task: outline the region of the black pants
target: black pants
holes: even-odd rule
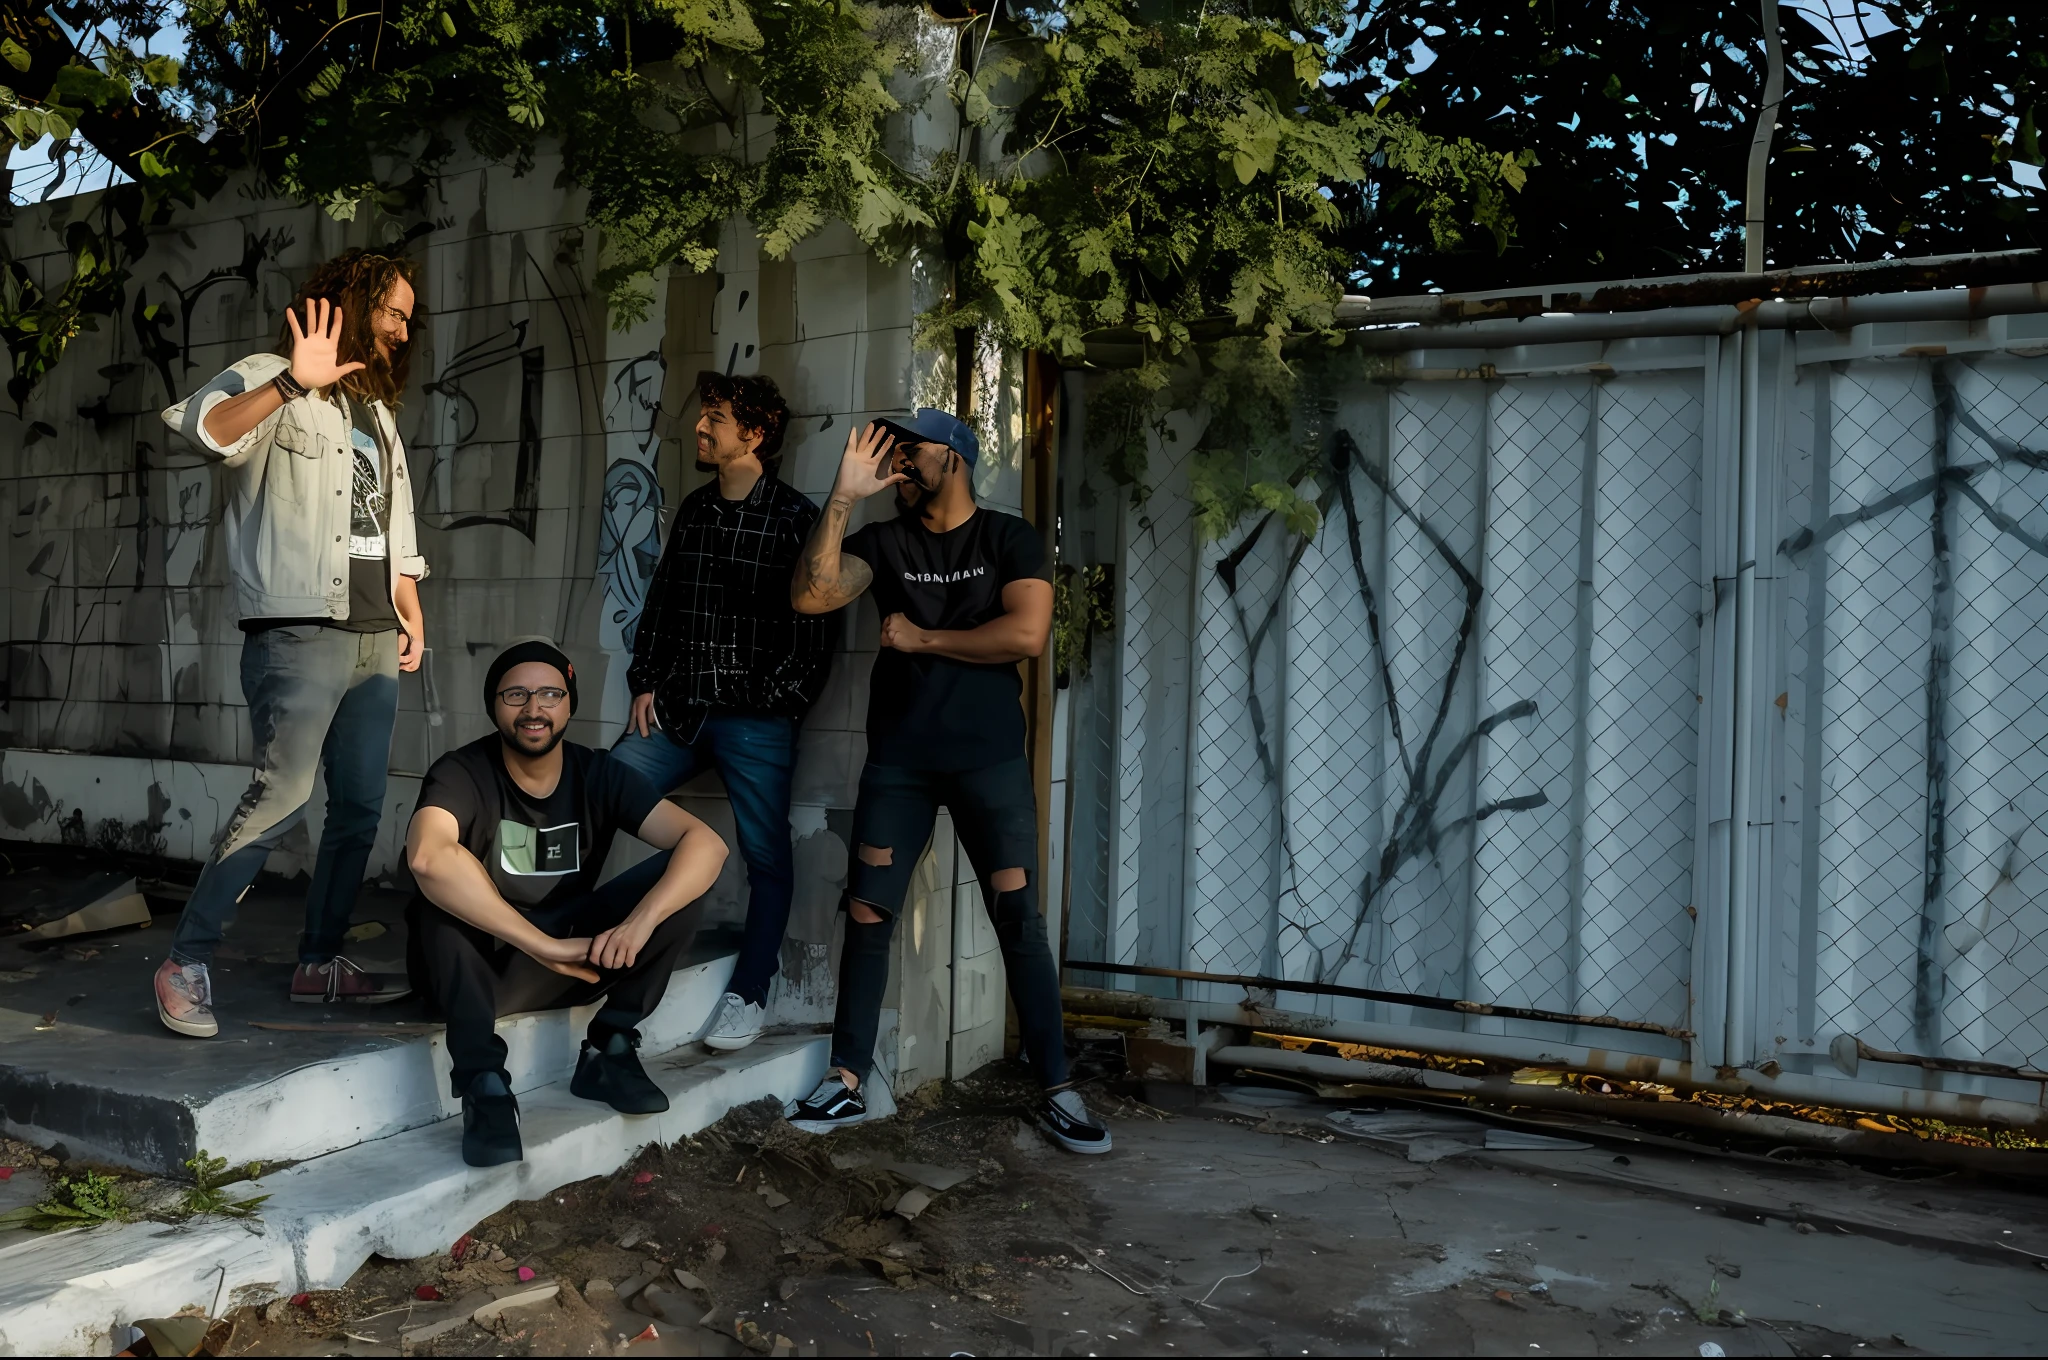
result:
[[[504,1070],[508,1047],[495,1031],[495,1020],[503,1015],[586,1004],[604,996],[605,1004],[591,1024],[591,1031],[632,1029],[661,1002],[672,974],[696,933],[702,913],[701,901],[672,914],[656,928],[631,967],[599,970],[600,980],[592,984],[548,969],[523,951],[433,905],[422,895],[416,895],[408,908],[409,941],[408,964],[414,988],[431,996],[446,1018],[453,1093],[460,1096],[479,1073]],[[622,922],[665,871],[671,856],[665,851],[623,872],[585,896],[528,917],[534,924],[553,937],[593,936]]]
[[[1036,806],[1027,759],[1021,757],[995,766],[963,771],[926,771],[869,764],[863,769],[853,824],[854,844],[849,860],[848,899],[868,904],[884,917],[874,924],[847,917],[831,1061],[865,1081],[870,1072],[888,971],[890,940],[917,862],[931,837],[939,804],[947,806],[979,882],[996,931],[1025,1049],[1039,1082],[1047,1087],[1064,1084],[1068,1075],[1058,974],[1036,895]],[[993,876],[1008,868],[1024,871],[1024,887],[999,892]],[[862,847],[889,851],[886,865],[867,863]]]

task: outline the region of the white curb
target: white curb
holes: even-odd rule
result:
[[[466,1229],[510,1203],[539,1197],[562,1185],[617,1170],[649,1142],[674,1142],[715,1122],[732,1108],[766,1097],[799,1099],[823,1077],[829,1040],[809,1035],[766,1038],[738,1053],[707,1056],[680,1053],[646,1060],[650,1073],[671,1097],[671,1110],[656,1116],[625,1116],[569,1095],[565,1080],[521,1096],[524,1161],[481,1171],[460,1161],[460,1120],[449,1120],[353,1146],[264,1177],[258,1189],[271,1193],[256,1230],[215,1217],[175,1226],[140,1222],[15,1240],[0,1250],[0,1355],[105,1355],[113,1326],[142,1317],[168,1316],[191,1304],[209,1310],[343,1284],[373,1252],[402,1260],[445,1251]]]

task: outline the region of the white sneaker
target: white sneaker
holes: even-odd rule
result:
[[[720,1008],[712,1026],[702,1041],[707,1047],[719,1051],[735,1051],[749,1046],[760,1037],[765,1023],[765,1006],[747,1002],[736,993],[726,992],[723,997]]]

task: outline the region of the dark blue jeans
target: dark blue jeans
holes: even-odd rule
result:
[[[973,866],[996,931],[1025,1054],[1041,1087],[1054,1088],[1068,1081],[1059,978],[1037,896],[1036,800],[1026,757],[964,771],[930,771],[867,764],[862,771],[853,823],[847,900],[866,903],[883,917],[879,922],[860,922],[848,912],[830,1062],[865,1081],[869,1075],[888,976],[891,937],[917,863],[933,833],[938,805],[949,807],[960,843]],[[1024,871],[1023,887],[997,890],[992,880],[1006,869]],[[887,864],[869,863],[861,848],[887,852]]]
[[[311,625],[270,628],[246,636],[241,661],[241,680],[254,734],[254,776],[205,865],[175,929],[170,955],[181,962],[209,964],[243,894],[254,881],[272,849],[304,818],[317,770],[325,775],[326,799],[324,828],[306,904],[306,923],[299,947],[301,963],[325,963],[339,952],[381,821],[398,692],[397,632],[357,633]]]
[[[612,749],[613,757],[642,775],[659,791],[670,792],[706,767],[716,768],[724,784],[733,813],[739,847],[748,871],[749,905],[741,947],[728,989],[752,1004],[764,1004],[775,975],[791,909],[794,873],[789,816],[798,727],[797,719],[715,710],[706,716],[694,741],[685,744],[658,730],[644,738],[629,730]]]

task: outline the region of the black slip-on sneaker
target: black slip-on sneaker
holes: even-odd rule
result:
[[[522,1160],[523,1150],[519,1130],[518,1103],[501,1073],[487,1072],[475,1077],[463,1097],[463,1125],[462,1152],[465,1163],[473,1167],[489,1167]]]
[[[1111,1133],[1088,1109],[1078,1092],[1067,1089],[1048,1094],[1037,1109],[1036,1124],[1051,1140],[1070,1152],[1085,1155],[1108,1153],[1112,1147]]]
[[[600,1043],[586,1038],[580,1051],[578,1065],[571,1083],[571,1093],[581,1098],[607,1103],[616,1111],[627,1114],[654,1114],[670,1108],[669,1098],[645,1072],[637,1056],[640,1039],[637,1031],[611,1031]]]
[[[821,1134],[864,1121],[868,1114],[864,1098],[858,1091],[847,1087],[838,1073],[834,1071],[827,1074],[810,1096],[786,1108],[785,1116],[791,1126],[802,1131]]]

